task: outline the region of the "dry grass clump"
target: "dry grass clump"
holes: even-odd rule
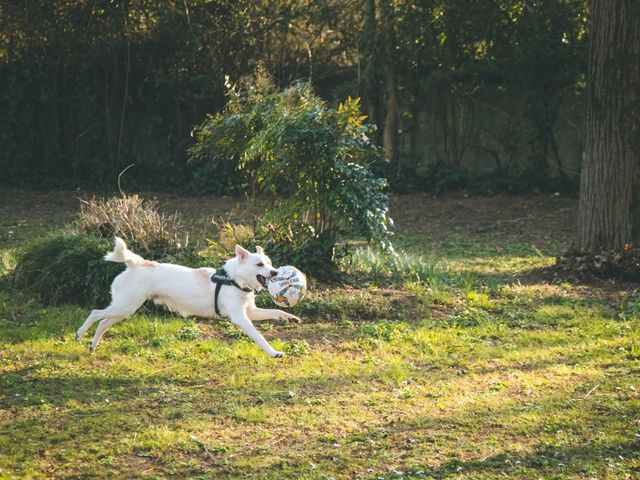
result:
[[[189,237],[185,237],[185,242],[180,241],[182,226],[179,214],[175,213],[170,215],[158,212],[156,201],[143,199],[137,194],[103,199],[95,198],[88,200],[82,200],[81,211],[72,224],[72,230],[78,234],[92,234],[98,237],[112,239],[115,235],[123,238],[131,249],[142,254],[152,254],[161,256],[175,251],[185,246]]]
[[[47,304],[55,304],[71,302],[89,305],[105,305],[109,298],[109,286],[116,275],[124,269],[123,265],[104,261],[104,255],[113,248],[113,237],[118,236],[124,239],[132,250],[148,258],[160,260],[167,259],[183,264],[198,265],[202,262],[197,253],[180,243],[181,223],[178,214],[168,215],[159,212],[155,201],[144,200],[137,195],[83,200],[80,212],[71,225],[70,232],[52,234],[37,238],[23,246],[18,253],[14,277],[16,286]]]
[[[229,254],[233,252],[236,244],[238,244],[250,249],[255,243],[255,234],[254,230],[251,226],[240,224],[235,224],[225,220],[212,218],[212,223],[217,231],[217,240],[208,239],[208,254],[213,257],[221,259],[227,258]]]

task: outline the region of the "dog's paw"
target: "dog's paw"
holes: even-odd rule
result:
[[[76,342],[80,343],[84,335],[81,331],[77,331],[76,334],[75,338]]]
[[[95,346],[92,344],[90,344],[89,348],[89,352],[90,354],[94,354],[95,352],[96,346]]]
[[[301,319],[293,314],[285,313],[285,314],[282,319],[288,321],[297,323],[301,323]]]
[[[273,358],[283,358],[285,355],[285,353],[280,351],[276,351],[270,356]]]

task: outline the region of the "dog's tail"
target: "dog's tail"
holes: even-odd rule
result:
[[[144,261],[144,259],[138,255],[128,250],[126,244],[123,239],[115,236],[115,247],[113,251],[105,255],[104,259],[108,261],[123,263],[127,263],[126,264],[128,268],[132,267],[137,264]]]

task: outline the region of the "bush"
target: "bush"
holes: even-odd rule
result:
[[[114,248],[113,238],[103,239],[90,235],[76,235],[68,233],[41,237],[25,245],[17,254],[16,265],[13,276],[16,287],[47,304],[74,303],[90,306],[108,305],[110,298],[110,287],[114,278],[125,269],[124,264],[105,261],[103,256]],[[167,254],[161,257],[151,255],[150,259],[179,264],[195,268],[211,265],[211,261],[192,249],[183,249],[174,254]]]
[[[363,123],[365,117],[360,114],[359,99],[348,99],[336,109],[330,107],[312,92],[308,85],[298,84],[278,93],[268,81],[260,80],[256,85],[240,88],[228,83],[228,102],[223,112],[209,118],[195,130],[197,143],[190,151],[192,162],[216,164],[232,161],[245,175],[245,185],[253,196],[258,190],[275,197],[273,204],[263,215],[256,231],[256,237],[264,242],[270,253],[283,262],[294,263],[311,274],[325,276],[335,263],[336,243],[340,237],[360,237],[387,249],[391,248],[389,237],[388,199],[384,191],[386,180],[374,176],[368,166],[380,157],[380,150],[366,137],[374,128]]]
[[[333,277],[336,272],[336,259],[341,255],[336,252],[335,239],[330,232],[315,233],[310,225],[285,222],[284,224],[270,223],[261,225],[256,236],[256,243],[263,246],[275,265],[293,265],[321,279],[327,279]]]
[[[86,235],[70,235],[66,234],[39,238],[22,248],[18,255],[14,276],[16,287],[49,304],[56,304],[70,302],[94,306],[100,306],[108,304],[110,296],[110,284],[117,274],[124,270],[124,265],[104,261],[103,256],[113,248],[113,242]]]
[[[80,235],[89,234],[112,241],[114,236],[118,236],[124,239],[130,249],[143,256],[147,256],[151,258],[160,258],[170,254],[174,254],[184,247],[180,241],[180,235],[183,228],[178,214],[168,215],[158,212],[156,201],[144,200],[137,195],[125,195],[104,199],[98,199],[94,198],[82,201],[80,213],[71,225],[71,230]]]
[[[200,267],[210,263],[194,248],[185,248],[178,239],[182,228],[178,214],[166,215],[157,211],[155,202],[143,200],[137,195],[92,200],[83,201],[80,212],[69,228],[70,233],[51,235],[37,239],[23,247],[18,254],[14,276],[16,286],[46,303],[53,304],[69,302],[91,305],[103,305],[109,303],[111,282],[119,272],[124,271],[124,265],[105,261],[103,256],[114,248],[114,236],[122,237],[131,250],[149,259],[181,264],[186,266]]]

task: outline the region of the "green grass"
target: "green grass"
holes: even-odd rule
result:
[[[370,252],[362,252],[352,278],[367,278],[364,286],[319,285],[297,309],[304,323],[263,322],[259,327],[274,346],[289,353],[281,362],[268,358],[236,328],[221,320],[185,319],[143,311],[110,329],[94,356],[88,353],[87,342],[75,343],[74,332],[90,312],[74,305],[45,306],[12,288],[9,276],[2,279],[0,294],[0,478],[241,478],[300,479],[354,478],[371,479],[443,478],[482,479],[492,478],[619,479],[640,477],[640,300],[632,289],[615,291],[537,278],[537,271],[553,262],[554,249],[484,240],[456,238],[451,244],[404,237],[401,242],[403,259],[394,270]],[[16,243],[0,245],[7,271]]]

